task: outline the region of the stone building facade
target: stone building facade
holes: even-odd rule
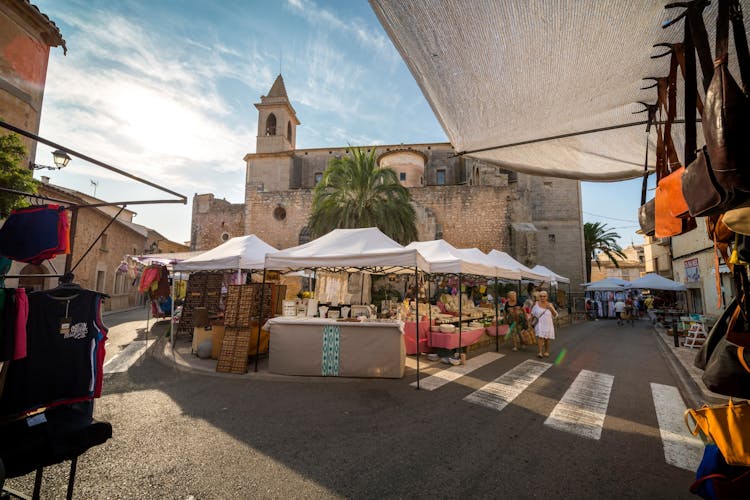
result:
[[[525,175],[470,158],[457,156],[449,143],[413,144],[360,146],[369,152],[374,148],[379,165],[396,171],[402,184],[410,190],[417,218],[419,240],[444,239],[458,248],[476,247],[485,252],[494,249],[505,251],[527,265],[543,264],[577,284],[585,281],[580,182],[573,180]],[[310,240],[307,223],[311,209],[313,188],[320,179],[330,160],[350,153],[348,147],[296,149],[296,128],[300,123],[288,98],[283,79],[279,74],[268,94],[255,105],[258,110],[258,134],[255,153],[246,154],[245,201],[240,204],[232,204],[211,194],[195,194],[193,201],[191,250],[207,250],[234,236],[255,234],[278,249],[294,246]]]
[[[51,47],[62,47],[65,52],[65,42],[57,26],[35,6],[27,1],[1,1],[0,6],[0,119],[14,126],[33,133],[38,133],[49,57]],[[36,142],[22,136],[22,141],[27,151],[27,157],[23,160],[26,165],[35,158]],[[0,128],[0,134],[7,133],[5,129]]]

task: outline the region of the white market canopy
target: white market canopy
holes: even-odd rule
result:
[[[372,8],[411,72],[456,151],[524,173],[585,180],[620,180],[642,176],[645,147],[645,125],[647,116],[639,102],[656,103],[657,91],[646,78],[668,76],[671,57],[650,58],[665,52],[664,47],[652,48],[653,44],[683,42],[684,19],[664,29],[661,24],[680,15],[685,8],[664,9],[670,0],[523,0],[492,1],[414,0],[369,0]],[[678,153],[684,150],[683,80],[678,71],[678,116],[672,131]],[[713,48],[718,2],[714,1],[703,11],[708,38]],[[730,70],[739,81],[733,42],[730,34]],[[741,0],[747,28],[750,0]],[[652,126],[649,140],[652,153],[655,146],[656,130]],[[654,169],[655,154],[648,157]],[[698,137],[703,136],[698,123]]]
[[[619,278],[613,277],[609,277],[598,281],[592,282],[585,284],[585,291],[609,291],[624,290],[626,286],[630,284],[630,282],[626,280]]]
[[[183,252],[160,253],[136,255],[130,257],[144,265],[160,264],[170,268],[176,264],[183,261],[201,254],[201,251],[187,251]]]
[[[522,279],[534,281],[546,281],[547,279],[542,275],[533,271],[523,264],[517,261],[507,253],[493,249],[489,252],[488,257],[496,266],[513,270],[519,272]]]
[[[534,266],[531,270],[537,273],[548,277],[545,281],[549,281],[551,283],[555,282],[560,283],[570,283],[570,279],[560,275],[552,271],[546,267],[538,264],[539,265]]]
[[[179,263],[174,266],[175,271],[233,270],[259,270],[263,269],[266,254],[279,251],[253,234],[239,237],[235,237],[212,249]]]
[[[477,248],[475,246],[474,248],[456,249],[456,251],[461,257],[467,261],[481,263],[485,265],[492,266],[498,269],[498,273],[495,277],[503,279],[514,280],[518,280],[522,279],[521,274],[518,270],[511,268],[506,268],[498,265],[486,254]]]
[[[336,229],[308,243],[266,255],[264,268],[277,270],[311,269],[320,268],[353,271],[365,270],[380,273],[400,272],[416,268],[429,272],[429,265],[417,249],[405,248],[384,234],[377,228],[360,228],[358,229]]]
[[[657,290],[685,291],[687,289],[684,285],[654,273],[650,273],[628,283],[625,288]]]
[[[489,263],[464,255],[463,250],[457,249],[447,242],[441,239],[428,241],[413,242],[404,247],[418,250],[428,263],[430,273],[449,274],[467,274],[491,277],[501,277],[511,279],[518,279],[518,273],[513,271],[499,268]]]

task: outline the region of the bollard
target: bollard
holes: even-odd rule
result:
[[[673,324],[672,328],[673,332],[674,346],[676,347],[680,347],[678,330],[676,324]]]

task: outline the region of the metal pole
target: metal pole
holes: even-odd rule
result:
[[[416,305],[415,310],[416,341],[416,350],[417,372],[417,390],[421,389],[420,388],[420,337],[419,333],[420,321],[419,309],[418,286],[418,269],[415,265],[415,287],[416,291],[415,295]]]
[[[459,358],[462,351],[462,301],[463,296],[462,291],[462,276],[460,273],[458,276],[458,284],[459,306]]]
[[[65,268],[63,275],[66,275],[71,272],[74,248],[75,240],[75,236],[77,228],[78,207],[67,207],[71,212],[70,232],[69,249],[69,253],[66,255]]]
[[[177,273],[173,269],[172,278],[172,288],[171,293],[172,297],[171,304],[170,327],[170,342],[174,352],[174,313],[175,307],[176,289]]]
[[[262,327],[264,298],[264,294],[266,281],[266,270],[264,267],[261,286],[260,301],[258,319],[258,335],[256,347],[256,353],[254,367],[254,372],[258,372],[258,364],[260,352],[259,353]],[[269,341],[270,344],[270,338]]]
[[[498,280],[496,277],[495,282],[495,326],[496,348],[496,352],[499,352],[499,327],[498,323],[499,309],[499,295]]]

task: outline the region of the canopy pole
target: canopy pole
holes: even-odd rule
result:
[[[264,266],[263,272],[261,288],[260,299],[259,311],[258,316],[258,334],[256,346],[256,351],[254,367],[254,372],[258,373],[258,363],[260,354],[259,349],[263,323],[263,315],[264,295],[266,280],[266,270]],[[269,338],[269,344],[270,342],[270,336]]]
[[[170,329],[170,341],[173,352],[174,350],[174,317],[175,301],[176,277],[177,274],[174,270],[172,275],[171,304]]]
[[[459,354],[459,358],[462,352],[462,304],[463,300],[462,285],[462,275],[458,273],[458,285],[459,307]]]
[[[496,278],[494,283],[495,293],[495,326],[496,348],[496,352],[499,352],[499,327],[498,323],[499,319],[498,320],[499,314],[499,296],[498,279]]]
[[[415,312],[416,342],[416,350],[417,372],[417,390],[421,389],[420,388],[420,337],[419,331],[420,323],[419,307],[418,288],[418,282],[419,278],[418,273],[418,269],[415,265],[415,297],[416,303]]]

